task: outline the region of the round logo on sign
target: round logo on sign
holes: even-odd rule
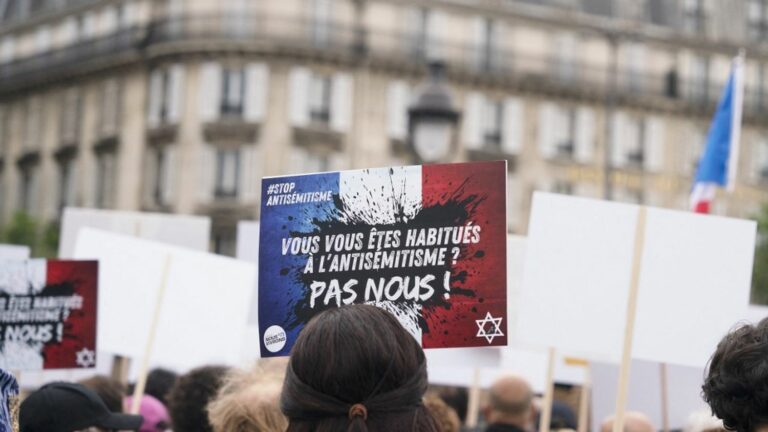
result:
[[[286,334],[283,328],[277,325],[273,325],[268,328],[265,332],[263,337],[265,346],[268,351],[275,353],[281,350],[285,346],[286,342]]]

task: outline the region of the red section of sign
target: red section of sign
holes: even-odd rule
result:
[[[469,220],[482,227],[480,243],[465,245],[452,270],[451,289],[455,291],[466,290],[472,291],[474,295],[451,294],[449,308],[437,307],[424,308],[422,313],[430,332],[422,334],[422,345],[426,348],[457,346],[507,346],[506,273],[506,165],[503,161],[457,165],[431,165],[422,167],[422,207],[427,208],[454,200],[460,201],[474,197],[480,197],[479,203],[473,207]],[[476,321],[483,321],[483,332]],[[484,332],[488,337],[477,335]],[[489,315],[492,320],[486,320]]]
[[[77,352],[84,352],[83,360],[96,359],[87,353],[91,351],[95,357],[96,349],[97,309],[98,261],[60,261],[47,261],[47,269],[46,290],[56,289],[65,292],[70,291],[74,294],[82,297],[82,310],[72,310],[63,324],[61,342],[52,342],[46,345],[43,350],[44,362],[45,369],[92,367],[96,364],[77,364]]]

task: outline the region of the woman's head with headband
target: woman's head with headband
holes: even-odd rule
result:
[[[374,306],[352,305],[329,310],[318,315],[303,329],[293,347],[281,399],[281,408],[290,421],[288,432],[385,431],[393,430],[427,432],[438,431],[437,425],[421,401],[427,387],[427,373],[423,350],[414,339],[391,314]]]

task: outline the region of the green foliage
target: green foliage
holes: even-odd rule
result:
[[[752,283],[752,292],[751,297],[752,303],[761,304],[768,304],[768,205],[764,205],[760,212],[756,217],[758,228],[757,242],[754,260],[754,265]]]
[[[57,253],[59,238],[59,224],[56,222],[51,222],[47,224],[43,224],[34,217],[25,212],[21,211],[16,213],[6,226],[0,229],[0,240],[5,243],[28,246],[31,250],[32,257],[55,258]]]

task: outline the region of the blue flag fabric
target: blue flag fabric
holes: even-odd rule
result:
[[[699,162],[695,179],[695,183],[715,183],[721,186],[726,186],[728,179],[728,161],[731,150],[731,144],[733,131],[734,97],[735,78],[732,70],[723,92],[709,130],[704,154]]]

